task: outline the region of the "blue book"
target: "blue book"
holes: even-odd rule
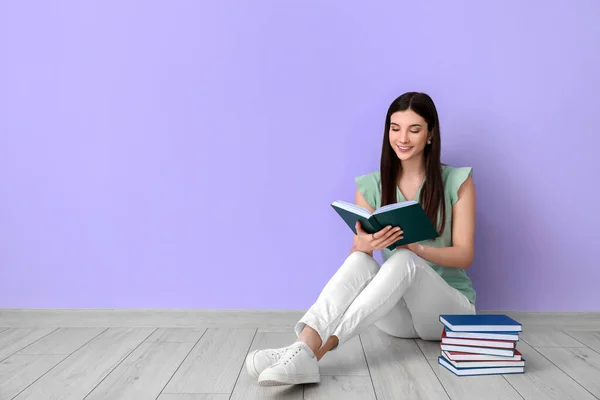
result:
[[[466,376],[489,375],[524,373],[525,366],[507,367],[486,367],[464,368],[457,368],[453,365],[446,359],[442,356],[438,356],[438,363],[453,373],[458,376]]]
[[[443,314],[439,316],[440,322],[449,329],[456,332],[522,332],[522,325],[518,322],[506,315],[500,314],[478,314],[474,315],[468,314]]]

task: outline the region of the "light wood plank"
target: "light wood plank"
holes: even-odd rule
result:
[[[195,343],[185,342],[180,343],[154,341],[147,343],[143,343],[138,347],[101,382],[86,398],[86,400],[98,400],[109,399],[113,400],[146,399],[155,399],[160,393],[193,347]]]
[[[229,400],[230,395],[226,394],[161,394],[157,400]]]
[[[587,348],[538,348],[538,351],[547,358],[559,368],[585,388],[595,396],[600,398],[600,354],[586,347]]]
[[[272,326],[268,327],[261,327],[257,329],[257,332],[264,333],[290,333],[290,332],[294,334],[294,337],[296,337],[293,327],[289,326]]]
[[[167,385],[162,393],[228,393],[232,392],[247,353],[256,331],[255,329],[228,329],[210,328],[202,337]]]
[[[370,327],[368,331],[360,335],[364,347],[376,394],[378,399],[415,398],[450,399],[438,380],[431,367],[414,340],[394,338],[382,332],[375,327]]]
[[[320,372],[322,376],[338,376],[342,375],[369,376],[369,372],[360,338],[356,336],[338,348],[325,354],[323,358],[319,361],[320,367]]]
[[[206,328],[199,327],[195,328],[160,328],[155,331],[145,342],[154,342],[158,341],[163,342],[186,343],[196,343],[205,332]]]
[[[527,330],[520,333],[520,339],[526,342],[533,347],[584,347],[586,346],[564,332],[556,330],[534,328],[534,329]]]
[[[439,364],[437,359],[427,359],[431,367],[450,397],[451,399],[470,400],[522,400],[522,398],[516,390],[504,379],[502,375],[486,376],[457,376]]]
[[[567,331],[565,332],[575,339],[584,344],[588,347],[600,353],[600,331]]]
[[[309,384],[305,385],[304,396],[304,400],[326,400],[333,399],[356,400],[376,400],[373,385],[369,376],[355,376],[321,376],[321,381],[317,384]]]
[[[106,330],[108,328],[59,328],[28,346],[18,352],[18,354],[60,354],[65,355],[70,354]]]
[[[231,400],[244,400],[267,399],[272,400],[276,399],[283,400],[302,400],[303,389],[301,385],[266,387],[259,386],[257,380],[248,374],[242,362],[240,365],[241,370],[231,396]],[[287,346],[293,343],[296,339],[296,335],[289,331],[287,332],[257,332],[247,353],[254,350],[259,349],[279,348]]]
[[[441,354],[440,341],[428,341],[420,339],[415,339],[415,341],[423,353],[425,357],[429,360],[433,359],[437,361],[438,356]]]
[[[16,354],[6,359],[0,363],[0,400],[9,400],[33,383],[61,361],[65,359],[67,355],[24,355]]]
[[[14,354],[54,331],[56,328],[11,328],[0,333],[0,361]]]
[[[119,363],[148,337],[155,330],[150,328],[112,328],[107,330],[87,344],[73,353],[62,362],[17,396],[15,400],[36,400],[40,399],[49,400],[81,400],[113,370]]]
[[[521,374],[508,374],[504,375],[505,379],[526,399],[586,400],[597,399],[579,384],[544,357],[533,348],[524,342],[520,342],[519,347],[525,361],[525,373]]]

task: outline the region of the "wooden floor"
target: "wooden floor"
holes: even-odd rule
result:
[[[296,311],[264,312],[201,310],[0,310],[0,400],[11,399],[75,399],[144,400],[309,399],[378,400],[397,399],[538,399],[583,400],[600,398],[600,313],[506,313],[523,323],[524,329],[518,347],[526,360],[526,374],[495,376],[457,377],[437,364],[440,343],[392,338],[372,327],[334,352],[328,353],[320,362],[322,381],[318,384],[262,388],[246,372],[243,364],[246,354],[253,349],[278,347],[290,344],[295,338],[291,327],[303,313]]]

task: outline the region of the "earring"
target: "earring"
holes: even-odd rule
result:
[[[427,144],[431,144],[431,140],[430,138],[427,142]]]

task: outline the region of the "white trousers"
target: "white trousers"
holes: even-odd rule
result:
[[[439,314],[475,314],[475,307],[462,293],[445,282],[423,259],[407,249],[398,249],[381,266],[373,257],[363,252],[352,252],[324,287],[316,301],[294,327],[295,334],[299,336],[306,324],[316,330],[324,343],[334,334],[339,340],[337,348],[373,324],[389,335],[404,338],[421,338],[425,340],[440,340],[443,328],[439,320]]]

